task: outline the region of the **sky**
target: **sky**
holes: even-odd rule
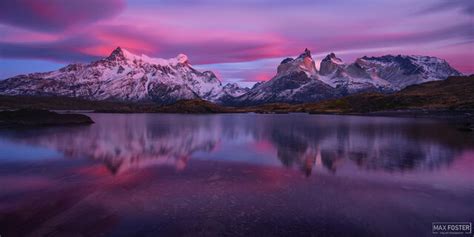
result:
[[[409,54],[434,56],[446,59],[453,67],[466,74],[474,73],[474,0],[468,0],[333,0],[191,0],[87,0],[75,1],[53,0],[11,0],[0,2],[0,79],[24,73],[55,70],[70,63],[89,62],[107,56],[118,46],[137,54],[145,54],[153,57],[170,58],[182,53],[188,55],[191,64],[200,69],[213,70],[223,82],[236,82],[242,85],[250,85],[258,81],[270,79],[276,72],[276,68],[282,59],[300,54],[306,47],[311,50],[316,61],[320,61],[328,53],[333,52],[345,61],[350,62],[365,55],[378,56],[389,54]]]

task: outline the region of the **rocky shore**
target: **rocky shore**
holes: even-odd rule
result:
[[[90,117],[80,114],[62,114],[46,110],[26,109],[19,109],[21,110],[7,111],[0,111],[0,128],[21,127],[51,126],[64,125],[85,125],[95,123]]]

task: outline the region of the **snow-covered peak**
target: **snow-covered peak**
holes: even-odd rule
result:
[[[404,71],[405,75],[420,74],[426,74],[425,77],[434,77],[442,79],[446,79],[444,77],[451,75],[462,75],[453,68],[444,60],[436,57],[416,55],[386,55],[379,57],[370,57],[364,56],[355,62],[366,67],[381,67],[396,66]]]
[[[386,55],[378,57],[371,57],[365,56],[356,60],[347,70],[351,72],[352,77],[367,77],[374,81],[382,81],[392,90],[400,90],[410,85],[423,83],[430,81],[443,80],[450,76],[457,76],[461,75],[457,70],[453,68],[444,60],[436,57],[413,55]]]
[[[461,74],[453,68],[444,60],[434,57],[411,55],[387,55],[379,57],[366,57],[358,58],[355,62],[346,64],[332,52],[321,60],[319,71],[316,71],[310,50],[306,50],[296,58],[285,58],[278,67],[278,73],[270,80],[254,87],[247,93],[238,99],[248,104],[257,103],[288,102],[292,103],[314,101],[364,92],[391,92],[399,90],[411,85],[438,80],[443,80],[450,76],[457,76]]]
[[[356,62],[360,63],[361,65],[366,64],[375,64],[385,66],[392,64],[396,64],[407,67],[411,65],[429,65],[444,64],[448,64],[445,60],[435,57],[430,56],[412,55],[385,55],[378,57],[371,57],[365,56],[356,60]]]
[[[224,87],[224,88],[231,89],[238,89],[240,88],[238,84],[236,83],[227,83]]]
[[[139,55],[132,53],[129,51],[120,47],[117,47],[111,54],[110,56],[105,59],[112,60],[120,60],[130,62],[139,62],[163,66],[175,66],[181,64],[188,64],[188,58],[187,56],[183,54],[179,54],[177,57],[168,59],[156,58],[150,57],[144,54]]]
[[[176,63],[180,63],[183,64],[188,63],[188,59],[187,55],[183,54],[179,54],[176,58],[173,58],[178,62]]]
[[[201,99],[212,100],[219,97],[222,92],[222,84],[213,72],[207,71],[202,72],[193,68],[188,63],[188,57],[182,54],[170,59],[152,58],[145,55],[138,55],[118,46],[108,57],[88,64],[72,64],[53,72],[31,74],[22,78],[10,78],[0,83],[0,94],[13,95],[56,96],[77,97],[94,100],[150,101],[161,103],[170,103],[184,99]]]
[[[249,88],[245,87],[241,87],[236,83],[227,83],[223,88],[224,92],[229,95],[233,97],[237,97],[244,94],[250,90]]]

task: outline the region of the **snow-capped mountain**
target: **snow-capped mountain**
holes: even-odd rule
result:
[[[234,104],[235,101],[237,97],[241,96],[248,92],[250,89],[246,87],[241,87],[236,83],[229,83],[222,87],[222,90],[213,101],[214,102],[218,102],[216,103],[227,105]]]
[[[462,75],[444,60],[433,57],[421,56],[396,56],[388,55],[380,57],[363,57],[350,64],[345,63],[332,52],[322,60],[318,71],[310,51],[307,49],[297,57],[284,59],[277,68],[277,73],[270,81],[258,83],[251,88],[241,88],[236,83],[223,86],[220,80],[210,71],[200,72],[191,66],[186,55],[181,54],[174,58],[169,59],[151,58],[145,55],[136,55],[118,47],[106,58],[87,64],[71,64],[56,71],[21,75],[0,81],[0,95],[60,96],[75,97],[92,100],[149,101],[166,104],[185,99],[202,99],[226,105],[246,105],[281,102],[292,103],[313,102],[363,92],[391,92],[400,90],[410,85],[445,79],[449,76],[457,76]]]
[[[182,54],[170,59],[151,58],[145,55],[136,55],[118,47],[108,57],[89,64],[71,64],[56,71],[16,76],[0,82],[0,94],[7,95],[61,96],[74,97],[96,100],[145,101],[154,101],[160,103],[168,103],[184,99],[203,99],[213,101],[217,101],[223,96],[238,94],[225,89],[212,71],[201,72],[196,70],[189,64],[187,56]]]
[[[323,99],[338,97],[342,95],[339,89],[334,88],[319,79],[319,73],[316,67],[310,51],[306,48],[305,52],[300,55],[296,58],[287,58],[282,61],[278,67],[276,76],[275,76],[270,80],[252,88],[249,92],[236,99],[236,104],[243,104],[247,105],[252,104],[273,103],[280,102],[290,102],[295,103],[315,101]]]
[[[248,92],[250,89],[246,87],[241,87],[236,83],[227,83],[223,88],[223,94],[233,97],[237,97],[242,95]]]
[[[418,84],[430,81],[443,80],[450,76],[457,76],[461,75],[458,71],[453,68],[444,60],[434,57],[410,55],[412,56],[397,55],[399,56],[386,55],[379,57],[369,57],[365,56],[348,65],[344,64],[342,60],[336,57],[334,53],[331,53],[322,60],[320,68],[321,80],[333,87],[341,87],[346,88],[349,94],[366,91],[397,91],[414,84]]]
[[[316,68],[310,52],[307,48],[297,59],[289,58],[283,60],[277,69],[277,74],[270,80],[252,88],[249,92],[236,99],[237,103],[246,104],[255,104],[279,102],[297,103],[304,102],[310,102],[364,92],[391,92],[400,90],[408,86],[430,81],[443,80],[450,76],[458,76],[462,74],[453,68],[444,60],[435,57],[421,56],[396,56],[388,55],[380,57],[366,57],[358,58],[354,63],[346,64],[332,52],[321,61],[319,72]]]

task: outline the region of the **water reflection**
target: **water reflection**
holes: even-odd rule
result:
[[[34,130],[1,132],[0,136],[12,142],[49,148],[62,153],[68,158],[87,158],[102,161],[111,173],[115,174],[152,165],[163,165],[172,166],[179,170],[185,169],[190,159],[205,159],[214,155],[215,159],[223,159],[238,160],[237,156],[241,152],[252,152],[248,156],[255,158],[244,162],[257,162],[263,156],[267,156],[270,160],[267,164],[297,168],[309,177],[313,171],[314,167],[319,165],[331,172],[337,172],[339,166],[350,163],[364,170],[401,171],[429,170],[450,164],[460,152],[474,145],[471,134],[459,132],[445,124],[433,121],[395,118],[324,116],[299,114],[279,115],[255,115],[251,114],[229,115],[174,115],[140,114],[123,115],[109,114],[91,114],[97,124],[86,127],[38,129]],[[269,147],[258,152],[251,149],[259,144],[268,144]]]

